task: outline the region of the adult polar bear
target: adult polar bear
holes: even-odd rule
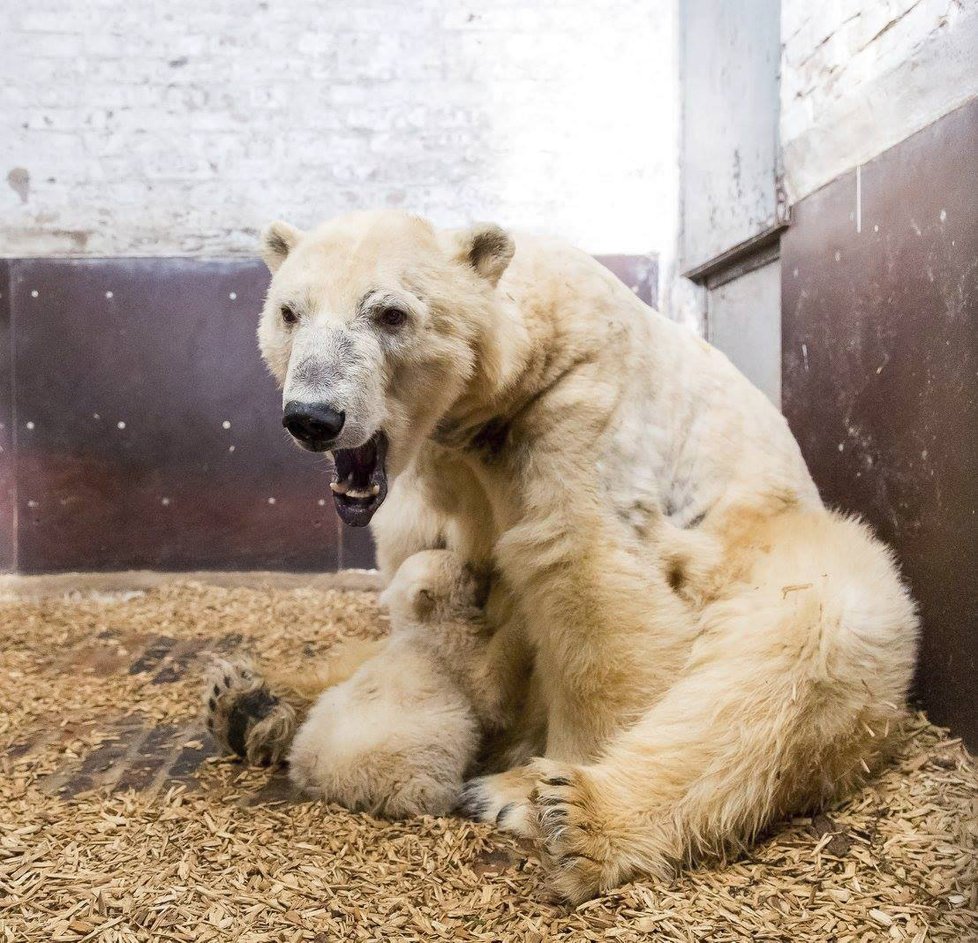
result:
[[[513,710],[497,773],[469,782],[463,803],[480,818],[540,840],[557,892],[576,902],[638,874],[661,874],[690,859],[736,847],[780,815],[826,802],[856,785],[883,756],[890,724],[899,716],[912,668],[917,622],[888,551],[861,525],[824,509],[787,425],[775,408],[715,349],[650,309],[587,255],[555,240],[508,234],[492,224],[445,232],[400,211],[346,215],[306,234],[279,222],[264,234],[264,255],[273,275],[259,330],[261,351],[284,390],[285,424],[301,445],[334,453],[337,470],[333,488],[339,516],[350,525],[372,523],[385,575],[416,550],[447,545],[475,561],[490,560],[499,575],[489,605],[501,627],[495,638],[500,686]],[[533,673],[522,702],[511,689],[530,659]]]

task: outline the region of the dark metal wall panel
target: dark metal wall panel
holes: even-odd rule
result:
[[[9,262],[0,259],[0,573],[16,569],[16,492],[13,401],[13,352],[12,347],[13,333],[11,324]]]
[[[325,458],[299,451],[281,428],[281,399],[260,360],[255,339],[257,317],[268,280],[267,270],[257,260],[122,259],[10,260],[0,266],[0,534],[0,569],[27,573],[138,568],[324,570],[373,566],[374,550],[368,530],[340,528],[332,507]],[[642,256],[605,256],[600,259],[645,301],[656,302],[657,260]]]
[[[16,341],[16,401],[18,452],[18,561],[22,572],[134,568],[210,568],[335,569],[340,545],[323,459],[298,451],[282,431],[280,397],[261,363],[255,341],[256,318],[267,283],[267,270],[258,262],[201,262],[171,259],[13,261],[11,268]]]
[[[655,256],[632,255],[604,255],[595,257],[623,282],[643,301],[653,307],[658,307],[658,260]]]
[[[353,528],[339,525],[339,568],[344,569],[359,569],[372,568],[376,565],[375,554],[375,548],[369,527]]]
[[[783,295],[783,408],[825,499],[832,505],[861,513],[896,551],[921,609],[924,631],[916,688],[934,721],[949,724],[978,748],[978,449],[978,101],[973,101],[870,162],[803,200],[793,211],[793,223],[782,239]]]

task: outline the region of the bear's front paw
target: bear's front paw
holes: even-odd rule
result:
[[[576,905],[620,884],[623,878],[618,859],[603,820],[600,799],[583,768],[543,760],[537,760],[532,764],[538,777],[531,799],[544,864],[547,869],[550,886],[561,899]]]
[[[204,700],[207,714],[206,725],[221,748],[226,752],[245,757],[253,764],[265,766],[279,763],[284,759],[295,732],[296,718],[294,709],[272,693],[248,660],[240,659],[231,661],[216,659],[205,676]]]

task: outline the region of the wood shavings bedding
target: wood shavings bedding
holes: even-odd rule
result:
[[[908,721],[905,743],[894,766],[849,802],[825,815],[786,822],[747,856],[729,864],[698,868],[669,882],[638,881],[572,910],[549,902],[533,854],[484,826],[453,818],[384,822],[314,802],[296,801],[282,776],[215,757],[198,713],[200,660],[210,651],[248,650],[260,660],[314,657],[342,637],[375,637],[387,630],[373,592],[274,585],[214,585],[199,581],[170,581],[136,594],[81,594],[33,600],[8,595],[0,610],[0,940],[15,943],[86,941],[332,941],[336,940],[633,941],[954,941],[978,940],[978,770],[961,745],[919,715]]]

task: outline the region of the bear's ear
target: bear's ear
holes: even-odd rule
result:
[[[280,266],[302,235],[301,231],[287,223],[281,221],[277,221],[270,224],[262,233],[261,246],[261,256],[269,269],[273,274]]]
[[[431,591],[422,587],[416,593],[414,597],[414,606],[416,618],[425,619],[430,616],[435,607],[435,598]]]
[[[515,244],[510,234],[497,225],[489,223],[478,223],[458,235],[459,250],[458,259],[469,265],[481,276],[486,279],[495,287],[515,254]]]

